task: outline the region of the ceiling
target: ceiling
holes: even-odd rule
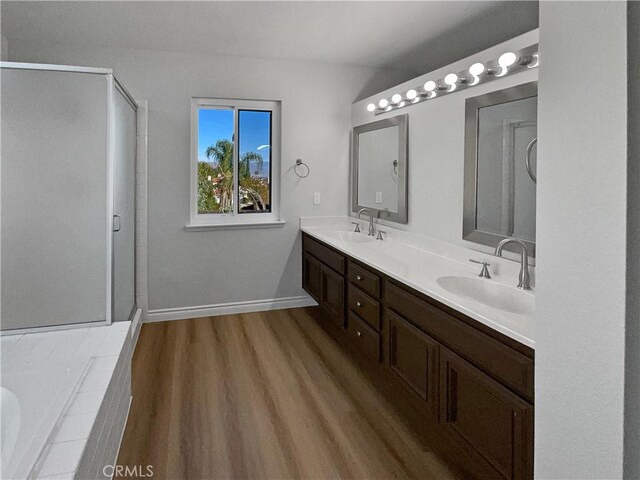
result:
[[[538,21],[537,2],[464,1],[320,2],[241,1],[229,2],[114,2],[108,1],[86,2],[29,2],[1,1],[1,34],[9,39],[9,49],[12,40],[65,43],[197,53],[315,61],[385,68],[398,68],[423,73],[537,27]]]

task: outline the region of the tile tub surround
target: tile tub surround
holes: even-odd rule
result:
[[[2,368],[2,460],[0,477],[5,478],[27,478],[44,448],[48,445],[50,434],[55,428],[67,408],[69,400],[89,368],[91,359],[86,357],[69,357],[71,358],[51,360],[45,363],[26,364],[15,367],[11,366]]]
[[[437,284],[437,277],[455,275],[477,278],[481,266],[468,262],[471,258],[489,262],[492,279],[488,280],[512,287],[516,285],[520,268],[519,263],[468,249],[460,246],[384,226],[383,230],[387,233],[383,242],[378,241],[361,244],[348,243],[329,236],[330,232],[341,231],[353,231],[353,217],[310,217],[301,219],[300,226],[302,231],[367,265],[448,306],[525,345],[535,349],[535,333],[534,316],[509,313],[487,306],[473,300],[460,297],[452,294]],[[535,289],[535,268],[530,267],[532,283]],[[367,220],[360,220],[361,227],[367,227]]]
[[[95,459],[97,463],[113,463],[116,457],[120,439],[126,419],[130,397],[130,366],[133,342],[132,322],[120,322],[107,326],[99,326],[21,335],[2,335],[2,372],[18,369],[23,365],[39,363],[43,365],[62,360],[89,363],[86,371],[69,399],[65,410],[48,437],[48,442],[32,470],[32,476],[39,478],[102,478],[102,465],[91,470],[86,466]],[[85,468],[81,476],[80,468]]]

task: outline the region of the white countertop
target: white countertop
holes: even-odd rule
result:
[[[387,235],[384,241],[374,241],[363,243],[356,243],[339,240],[330,232],[341,231],[353,231],[349,222],[355,219],[348,217],[330,218],[306,218],[301,220],[301,230],[310,235],[357,260],[442,303],[519,342],[531,348],[535,348],[534,331],[534,316],[507,312],[481,303],[471,298],[454,295],[437,284],[437,278],[445,276],[462,276],[477,278],[480,266],[468,262],[469,257],[490,261],[492,265],[492,279],[483,281],[499,283],[514,289],[518,279],[519,266],[516,262],[473,251],[466,248],[394,229],[384,226]],[[534,295],[534,293],[517,291],[518,295]],[[367,222],[360,222],[364,232],[366,232]]]

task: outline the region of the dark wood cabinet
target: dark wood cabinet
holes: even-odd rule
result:
[[[376,274],[358,264],[353,261],[348,261],[348,278],[351,283],[370,295],[375,298],[380,297],[380,287],[381,281],[380,277]]]
[[[336,272],[342,275],[346,272],[346,260],[345,256],[331,248],[305,235],[303,238],[303,251],[313,256]]]
[[[458,353],[479,368],[528,399],[533,400],[533,358],[520,352],[531,349],[524,348],[514,349],[515,343],[512,339],[499,340],[471,325],[474,321],[468,318],[464,320],[448,311],[394,283],[388,281],[385,296],[386,306],[399,314],[444,345]]]
[[[475,450],[495,468],[503,479],[519,479],[532,478],[533,472],[530,453],[533,449],[533,406],[526,402],[497,382],[445,347],[440,347],[440,421],[453,436]]]
[[[344,327],[345,319],[345,284],[344,277],[325,265],[321,265],[321,284],[320,305],[328,320],[341,327]]]
[[[416,429],[433,447],[460,469],[465,478],[528,480],[533,478],[533,402],[534,354],[533,350],[359,262],[303,233],[303,287],[320,305],[320,322],[340,327],[326,330],[347,349],[360,358],[362,367],[370,370],[372,379],[412,426],[421,423]]]
[[[367,357],[377,364],[380,360],[380,342],[381,344],[380,334],[352,312],[350,312],[347,323],[347,333],[353,344]]]
[[[358,315],[358,317],[369,324],[373,328],[379,332],[381,329],[380,302],[367,294],[352,284],[348,284],[348,306],[351,311]]]
[[[435,415],[437,411],[438,365],[438,343],[430,337],[408,322],[389,310],[387,314],[388,336],[388,349],[387,360],[389,369],[427,403],[427,408]]]
[[[303,257],[302,280],[303,287],[318,303],[323,312],[322,319],[342,328],[345,328],[346,302],[346,283],[344,274],[346,270],[346,259],[343,255],[327,246],[305,235],[303,239]]]
[[[321,284],[321,263],[308,253],[303,254],[303,287],[316,302],[320,302]]]

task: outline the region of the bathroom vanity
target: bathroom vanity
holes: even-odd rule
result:
[[[476,281],[468,266],[394,241],[377,242],[365,234],[346,231],[333,232],[326,228],[302,228],[303,287],[318,303],[317,320],[351,354],[425,442],[470,478],[528,479],[533,477],[534,350],[532,340],[527,341],[526,324],[533,322],[531,313],[505,313],[492,324],[492,310],[473,303],[443,301],[445,296],[426,294],[413,287],[430,284],[433,292],[443,291],[431,280],[429,269],[465,274],[472,281]],[[415,258],[415,264],[399,262],[390,252],[405,249],[404,258]],[[520,332],[511,327],[519,322],[525,327]],[[465,315],[475,310],[479,315]]]

